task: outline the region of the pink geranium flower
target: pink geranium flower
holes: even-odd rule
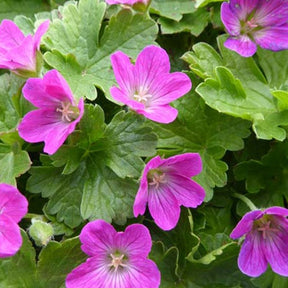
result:
[[[286,49],[288,49],[288,2],[281,0],[273,0],[269,1],[259,0],[230,0],[229,4],[226,2],[222,3],[221,10],[221,18],[226,29],[230,36],[223,45],[227,48],[233,50],[245,57],[249,57],[255,54],[258,45],[263,48],[275,51]]]
[[[17,223],[24,217],[27,212],[28,208],[28,203],[25,197],[13,186],[7,184],[1,183],[0,186],[0,258],[3,258],[13,256],[20,248],[22,244],[22,239],[19,227]]]
[[[120,4],[132,6],[137,3],[142,3],[146,5],[147,3],[148,5],[149,0],[106,0],[106,3],[110,5],[116,4]]]
[[[37,76],[37,52],[40,48],[40,43],[42,35],[48,30],[49,24],[49,20],[42,23],[38,28],[34,36],[31,35],[25,36],[13,21],[7,20],[3,20],[0,26],[0,68],[7,69],[11,70],[14,73],[27,78],[31,76]]]
[[[144,225],[138,224],[133,224],[127,227],[124,232],[118,232],[109,224],[102,220],[97,220],[87,224],[81,232],[80,237],[82,244],[82,249],[89,257],[86,262],[75,268],[66,278],[66,288],[132,288],[136,287],[147,288],[157,288],[160,284],[160,273],[155,263],[147,258],[152,246],[151,237],[149,231]]]
[[[64,142],[68,136],[70,134],[74,131],[77,124],[80,120],[84,112],[84,103],[83,99],[80,99],[78,106],[66,81],[57,70],[51,70],[44,75],[43,79],[39,78],[34,78],[28,79],[22,90],[24,97],[39,109],[27,113],[22,120],[18,128],[19,134],[25,141],[33,143],[44,141],[45,142],[44,151],[49,154],[54,154]]]
[[[128,56],[120,51],[114,53],[111,58],[112,65],[119,87],[112,87],[110,90],[112,96],[115,100],[123,103],[140,114],[154,121],[162,123],[168,123],[174,121],[177,116],[178,112],[175,108],[171,107],[169,103],[189,92],[192,84],[189,78],[186,74],[179,72],[169,73],[170,69],[170,65],[169,58],[164,49],[156,46],[148,46],[141,52],[137,58],[135,65],[132,64]]]
[[[137,193],[133,208],[135,218],[139,215],[143,215],[146,209],[147,201],[150,213],[156,224],[163,230],[170,230],[176,226],[180,216],[180,205],[184,205],[186,207],[196,207],[202,203],[205,197],[205,190],[190,178],[200,173],[202,169],[202,162],[198,153],[186,153],[185,154],[173,156],[167,159],[161,159],[158,155],[149,161],[146,165],[142,175],[139,189]]]
[[[283,276],[288,276],[288,251],[287,247],[288,239],[288,222],[287,218],[288,214],[288,209],[280,207],[273,207],[263,210],[255,210],[245,214],[230,235],[231,238],[236,239],[245,235],[245,239],[238,258],[238,264],[239,268],[243,273],[253,277],[256,277],[265,272],[268,263],[269,263],[273,271]]]

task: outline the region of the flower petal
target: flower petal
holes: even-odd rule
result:
[[[156,224],[163,230],[171,230],[176,226],[180,216],[180,207],[177,200],[173,194],[167,186],[168,185],[160,185],[157,189],[153,187],[149,188],[148,205],[150,213]]]
[[[0,47],[6,50],[9,50],[18,46],[22,43],[25,37],[24,35],[18,27],[13,21],[5,19],[6,20],[3,20],[0,26]]]
[[[158,168],[159,166],[164,160],[162,160],[160,156],[155,156],[157,157],[152,158],[146,165],[143,171],[140,182],[140,185],[134,202],[133,209],[134,216],[136,217],[140,214],[141,215],[143,215],[146,209],[146,205],[148,201],[148,183],[147,176],[148,172],[152,169]]]
[[[230,236],[232,239],[236,239],[239,238],[247,233],[252,230],[254,220],[256,220],[262,217],[264,213],[260,210],[256,210],[249,212],[244,215],[237,225],[233,230]]]
[[[28,210],[28,202],[26,198],[20,193],[16,187],[1,182],[0,187],[0,218],[2,214],[8,217],[12,220],[17,223],[25,216]]]
[[[145,288],[158,288],[160,284],[161,276],[159,270],[154,262],[148,259],[144,259],[140,257],[139,258],[135,258],[129,263],[131,267],[129,267],[129,273],[126,278],[127,279],[127,283],[125,287],[134,288],[138,287]]]
[[[231,4],[224,2],[221,6],[221,19],[228,33],[233,36],[238,36],[240,33],[241,27],[240,20],[238,17],[237,13],[236,13],[230,9]]]
[[[197,153],[184,153],[184,154],[172,156],[167,159],[163,159],[161,166],[160,164],[161,170],[162,168],[165,173],[169,172],[181,175],[187,177],[191,177],[199,174],[202,170],[202,161],[200,155]]]
[[[252,0],[254,1],[248,0],[230,0],[230,1],[229,5],[232,12],[235,13],[240,20],[246,20],[247,16],[255,9],[257,9],[259,6],[259,0]]]
[[[170,70],[170,66],[169,57],[165,50],[160,47],[151,45],[144,48],[138,56],[136,60],[135,67],[135,75],[136,87],[141,90],[149,90],[149,88],[154,79],[159,75],[164,74],[168,74]]]
[[[143,110],[136,110],[136,112],[143,115],[147,118],[153,121],[161,123],[165,123],[165,124],[173,122],[177,117],[178,113],[178,110],[168,105],[165,105],[161,106],[153,106],[146,108],[142,111]]]
[[[39,25],[39,26],[36,32],[35,31],[34,40],[34,46],[36,50],[39,50],[40,46],[41,39],[42,37],[47,31],[49,27],[50,22],[51,21],[47,20],[45,21]]]
[[[22,244],[22,239],[19,226],[11,218],[6,216],[6,215],[1,214],[3,215],[0,215],[0,258],[8,257],[12,256],[17,253],[17,252],[20,248]]]
[[[284,217],[288,217],[288,209],[286,208],[275,206],[273,207],[268,208],[263,211],[264,214],[279,215]]]
[[[170,172],[168,176],[167,174],[167,185],[169,186],[170,190],[174,195],[180,205],[184,205],[186,207],[190,207],[194,208],[201,204],[204,200],[205,196],[205,190],[197,183],[191,180],[190,178],[184,177],[178,174],[170,174]]]
[[[121,51],[118,51],[111,55],[111,62],[115,77],[118,84],[125,94],[127,98],[130,98],[135,91],[136,84],[135,83],[134,66],[131,62],[129,57]]]
[[[86,225],[85,225],[80,234],[80,240],[82,244],[81,248],[86,254],[90,256],[101,255],[106,255],[111,248],[115,246],[114,241],[115,243],[115,238],[117,233],[113,226],[103,220],[97,220],[90,222]]]
[[[115,239],[115,247],[119,248],[120,250],[122,249],[127,252],[129,258],[140,258],[138,257],[146,258],[151,250],[152,245],[152,241],[149,230],[143,225],[141,224],[132,224],[127,227],[124,232],[118,232]]]
[[[257,48],[257,46],[248,36],[244,35],[241,35],[236,38],[229,38],[224,42],[224,46],[227,48],[236,52],[242,56],[245,57],[249,57],[253,56],[256,52]]]
[[[257,277],[263,273],[264,273],[267,268],[267,261],[265,257],[264,252],[265,247],[263,247],[261,239],[261,234],[252,232],[247,235],[243,244],[241,248],[240,253],[238,259],[238,265],[240,270],[245,274],[252,277]]]
[[[272,50],[273,51],[277,51],[285,49],[288,49],[288,25],[277,27],[269,27],[265,29],[262,29],[258,31],[253,34],[255,41],[258,45],[264,49]]]
[[[159,106],[167,104],[181,97],[190,91],[192,87],[191,79],[184,73],[180,72],[175,72],[168,74],[162,74],[152,80],[149,92],[153,97],[147,101],[147,106]]]

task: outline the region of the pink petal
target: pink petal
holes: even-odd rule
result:
[[[12,48],[6,53],[5,58],[10,61],[9,68],[10,70],[20,69],[34,71],[36,68],[36,51],[34,50],[34,46],[33,37],[29,34],[23,41],[21,45]]]
[[[34,40],[34,46],[36,50],[39,50],[40,46],[41,39],[42,37],[47,31],[49,27],[50,22],[51,21],[47,20],[45,21],[39,25],[39,26],[36,32],[35,31]]]
[[[168,74],[162,74],[152,80],[149,91],[148,93],[152,95],[152,99],[148,99],[146,106],[159,106],[167,104],[181,97],[187,93],[191,90],[192,84],[190,78],[185,74],[181,72],[176,72]]]
[[[275,207],[272,207],[268,208],[263,211],[264,214],[275,215],[283,216],[284,217],[288,217],[288,209],[286,208],[274,206]]]
[[[145,105],[137,101],[131,99],[121,90],[117,87],[113,87],[111,88],[110,89],[110,93],[113,99],[128,106],[129,107],[134,110],[141,111],[145,109]]]
[[[164,74],[168,74],[170,70],[170,66],[169,57],[165,50],[159,47],[151,45],[144,48],[138,56],[136,60],[135,67],[135,76],[136,86],[138,89],[149,90],[149,88],[154,79],[159,75]]]
[[[162,106],[153,106],[146,108],[143,111],[139,109],[140,110],[136,110],[136,112],[143,115],[147,118],[153,121],[161,123],[165,123],[165,124],[173,122],[177,117],[178,113],[178,110],[168,105],[164,105]]]
[[[1,214],[3,215],[0,215],[0,258],[3,258],[12,256],[17,253],[20,248],[22,244],[22,239],[19,226],[9,217],[5,215]]]
[[[236,52],[242,56],[245,57],[250,57],[254,55],[256,53],[257,47],[255,43],[251,41],[249,37],[244,35],[242,35],[235,38],[229,38],[224,42],[224,46],[227,48]]]
[[[176,155],[162,160],[162,164],[160,165],[161,169],[165,172],[170,172],[178,174],[187,177],[191,177],[199,174],[202,170],[202,161],[200,155],[197,153],[183,153],[185,154]]]
[[[136,217],[140,214],[141,215],[143,215],[146,209],[146,205],[148,201],[148,183],[147,176],[148,172],[152,169],[158,168],[159,166],[163,161],[160,156],[155,156],[157,157],[152,158],[146,165],[143,172],[141,177],[139,189],[136,195],[136,196],[133,207],[133,212],[135,217]]]
[[[191,178],[184,177],[178,174],[170,174],[170,172],[167,176],[167,185],[170,189],[170,190],[174,195],[180,205],[184,205],[186,207],[190,207],[194,208],[201,204],[204,200],[205,196],[205,190],[198,184],[190,179]]]
[[[263,215],[264,213],[260,210],[254,210],[256,211],[252,211],[245,214],[234,229],[230,235],[231,238],[234,239],[240,238],[242,236],[246,234],[250,231],[252,230],[254,220],[260,219]]]
[[[180,207],[178,201],[170,190],[166,185],[159,185],[158,189],[151,187],[149,188],[148,205],[150,213],[156,224],[163,230],[171,230],[176,226],[180,216]]]
[[[247,235],[243,244],[241,248],[240,253],[238,259],[238,265],[240,270],[245,274],[252,277],[257,277],[263,273],[264,273],[267,268],[267,261],[264,254],[266,249],[262,244],[261,237],[263,236],[255,231],[256,233],[251,232]]]
[[[111,55],[111,62],[112,66],[115,76],[117,82],[121,89],[123,89],[127,98],[131,98],[129,96],[133,97],[135,89],[135,83],[134,66],[127,55],[120,51],[118,51]]]
[[[238,17],[237,13],[233,12],[230,8],[230,4],[226,2],[223,2],[221,6],[221,19],[228,33],[233,36],[238,36],[240,33],[241,27],[240,20]]]
[[[282,0],[274,0],[272,1],[260,1],[255,12],[254,17],[258,24],[265,27],[270,26],[279,26],[285,23],[287,23],[288,15],[288,8],[287,1],[285,2]]]
[[[253,34],[255,41],[258,45],[264,49],[268,49],[273,51],[277,51],[285,49],[288,49],[288,25],[277,27],[271,27],[259,30]]]
[[[118,232],[115,239],[115,247],[119,248],[119,250],[123,249],[123,251],[127,251],[127,253],[131,259],[136,259],[140,257],[146,258],[151,250],[152,245],[152,241],[149,230],[145,226],[141,224],[133,224],[128,226],[124,232]]]
[[[26,198],[20,193],[16,187],[3,183],[1,184],[0,185],[0,218],[2,214],[8,217],[12,220],[17,223],[25,216],[28,210],[28,202]]]
[[[81,248],[86,254],[90,256],[101,255],[106,255],[109,250],[115,246],[114,244],[117,233],[113,226],[103,220],[97,220],[90,222],[84,226],[81,232],[80,236],[80,240],[82,244]]]
[[[3,20],[0,26],[0,47],[6,50],[9,50],[18,46],[22,43],[25,37],[24,35],[18,27],[13,21],[4,19],[6,20]]]
[[[73,103],[74,99],[71,91],[67,83],[61,74],[56,70],[50,70],[45,74],[43,79],[37,78],[32,78],[28,79],[22,90],[24,97],[35,106],[41,108],[41,107],[46,108],[50,107],[51,108],[55,107],[59,105],[61,101],[64,102],[68,102]]]
[[[144,259],[140,257],[138,258],[134,258],[131,262],[129,266],[131,266],[129,270],[129,273],[126,278],[126,284],[125,288],[133,288],[137,287],[146,288],[158,288],[160,284],[161,278],[161,276],[159,270],[154,262],[148,259]]]
[[[232,13],[235,13],[240,20],[246,20],[248,14],[249,15],[255,8],[256,10],[259,6],[259,1],[257,0],[252,0],[254,1],[248,0],[231,0],[229,4],[230,10],[231,8]]]

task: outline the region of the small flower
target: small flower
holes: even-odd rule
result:
[[[18,75],[28,78],[32,76],[37,76],[38,69],[37,64],[37,52],[39,51],[41,38],[45,33],[48,29],[49,25],[49,20],[42,23],[38,28],[34,36],[30,35],[25,37],[24,35],[14,22],[10,20],[3,20],[0,26],[0,68],[4,69],[8,69]]]
[[[44,75],[43,79],[39,78],[34,78],[28,79],[22,90],[24,97],[39,109],[31,111],[25,115],[18,127],[19,134],[25,141],[33,143],[44,141],[45,142],[44,151],[49,154],[54,154],[64,142],[70,133],[71,134],[75,129],[76,125],[80,120],[84,112],[84,102],[81,98],[77,107],[71,91],[66,81],[57,70],[51,70]]]
[[[10,257],[17,253],[20,248],[22,244],[22,239],[20,231],[18,224],[27,212],[28,208],[28,203],[25,197],[13,186],[1,182],[0,187],[0,258]]]
[[[223,45],[227,48],[235,51],[242,56],[247,57],[254,55],[257,49],[257,45],[265,49],[276,51],[288,49],[288,2],[285,0],[230,0],[230,3],[224,2],[221,7],[221,18],[230,36]]]
[[[146,5],[148,4],[149,0],[106,0],[106,3],[110,5],[119,4],[125,5],[132,6],[137,3],[142,3]]]
[[[135,218],[139,215],[143,215],[146,209],[147,201],[150,213],[155,222],[161,229],[166,230],[172,229],[176,226],[180,216],[180,205],[187,207],[196,207],[202,203],[205,197],[205,190],[190,178],[200,173],[202,169],[202,163],[199,154],[195,153],[185,153],[185,154],[173,156],[167,159],[162,159],[158,156],[155,157],[148,162],[145,166],[141,180],[139,189],[137,193],[133,208]]]
[[[133,224],[127,227],[124,232],[116,232],[112,225],[102,220],[96,220],[87,224],[81,232],[80,237],[82,244],[81,248],[89,257],[86,262],[75,268],[66,278],[66,288],[120,288],[136,287],[147,288],[157,288],[160,284],[160,273],[155,263],[149,259],[147,257],[151,249],[152,243],[149,231],[143,224]]]
[[[171,107],[169,103],[186,94],[191,88],[191,82],[189,78],[186,74],[179,72],[169,73],[170,69],[170,65],[169,58],[164,49],[156,46],[147,46],[138,56],[135,65],[131,64],[129,57],[120,51],[116,52],[111,56],[111,60],[116,79],[120,88],[114,87],[110,88],[110,93],[115,100],[123,103],[140,114],[154,121],[162,123],[168,123],[174,121],[177,116],[178,112],[175,108]]]
[[[253,277],[256,277],[265,272],[268,263],[269,263],[273,271],[283,276],[288,276],[288,251],[287,247],[288,239],[288,222],[287,218],[288,214],[288,209],[280,207],[272,207],[264,210],[254,210],[244,215],[232,232],[230,236],[233,239],[237,239],[245,235],[245,239],[238,258],[238,264],[239,268],[243,273]]]

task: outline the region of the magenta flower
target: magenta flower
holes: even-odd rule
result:
[[[268,1],[260,0],[230,0],[229,3],[224,2],[221,7],[221,18],[230,36],[223,45],[227,48],[235,51],[242,56],[249,57],[255,53],[258,45],[263,48],[275,51],[283,50],[288,48],[288,2],[285,0],[272,0]]]
[[[70,133],[71,134],[75,129],[76,125],[80,120],[84,112],[84,103],[83,99],[80,99],[78,106],[66,81],[57,70],[51,70],[45,74],[43,79],[37,78],[28,79],[22,90],[24,97],[39,109],[31,111],[25,115],[18,127],[19,134],[25,141],[33,143],[44,141],[45,142],[44,151],[49,154],[54,154],[64,142]]]
[[[25,197],[13,186],[7,184],[1,183],[0,186],[0,258],[10,257],[17,253],[20,248],[22,244],[22,239],[18,222],[24,217],[27,212],[28,208],[28,203]]]
[[[75,268],[66,278],[66,288],[132,288],[136,287],[147,288],[157,288],[160,284],[160,273],[155,263],[147,258],[152,246],[151,236],[148,229],[144,225],[138,224],[129,225],[124,232],[118,232],[109,224],[102,220],[97,220],[87,224],[81,232],[80,237],[82,244],[82,249],[89,257],[86,262]]]
[[[0,68],[4,69],[8,69],[18,75],[23,76],[27,78],[31,76],[36,76],[38,68],[37,65],[37,52],[40,48],[40,43],[42,35],[48,30],[49,24],[49,20],[42,23],[38,28],[34,36],[30,35],[25,37],[24,35],[14,22],[7,20],[3,20],[0,26]]]
[[[128,56],[120,51],[116,52],[111,56],[111,60],[116,79],[120,88],[114,87],[110,88],[110,93],[115,100],[123,103],[140,114],[154,121],[162,123],[168,123],[174,121],[177,116],[178,111],[169,105],[169,103],[189,92],[192,84],[189,78],[186,74],[179,72],[169,73],[170,69],[170,65],[169,58],[164,49],[156,46],[147,46],[138,56],[135,65],[132,64]]]
[[[202,169],[202,162],[199,154],[195,153],[185,153],[185,154],[173,156],[167,159],[162,159],[158,156],[155,157],[146,164],[141,180],[139,189],[137,193],[133,208],[134,216],[143,215],[146,209],[147,201],[150,213],[156,224],[163,230],[170,230],[176,226],[180,216],[180,205],[184,205],[186,207],[196,207],[202,203],[205,197],[205,190],[190,178],[200,173]]]
[[[106,3],[110,5],[119,4],[132,6],[137,3],[142,3],[146,5],[148,4],[149,0],[106,0]]]
[[[287,247],[288,239],[288,223],[287,219],[288,213],[288,209],[280,207],[273,207],[262,210],[255,210],[245,214],[230,235],[231,238],[236,239],[245,235],[245,239],[238,258],[238,264],[239,268],[243,273],[253,277],[256,277],[265,272],[268,263],[269,263],[273,271],[283,276],[288,276],[288,251]]]

